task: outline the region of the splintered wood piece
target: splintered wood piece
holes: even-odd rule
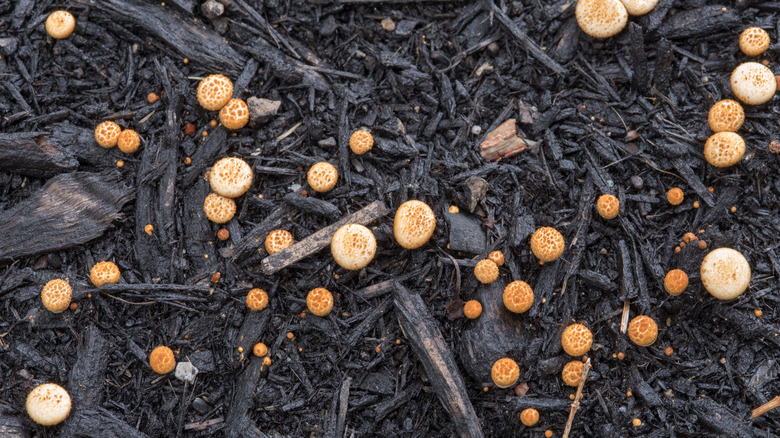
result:
[[[487,135],[485,139],[480,146],[480,153],[482,157],[490,161],[498,161],[503,158],[507,158],[519,154],[527,149],[536,145],[536,142],[518,137],[516,129],[516,120],[512,118],[505,121]]]
[[[751,418],[754,419],[765,414],[770,411],[780,406],[780,396],[777,396],[768,402],[752,410],[752,414]]]
[[[387,208],[382,201],[375,201],[362,209],[318,231],[299,242],[289,247],[262,260],[261,265],[262,272],[266,275],[270,275],[319,251],[330,244],[333,234],[342,226],[346,224],[355,223],[362,225],[366,225],[387,214]]]
[[[61,149],[58,145],[48,141],[41,133],[33,132],[26,133],[0,134],[0,170],[5,170],[33,177],[50,177],[56,174],[77,170],[79,164],[78,160],[65,149]]]
[[[394,303],[398,312],[399,322],[413,350],[423,366],[438,398],[451,417],[458,435],[462,437],[482,437],[483,433],[477,416],[466,391],[464,382],[459,372],[453,356],[435,322],[427,310],[427,306],[419,295],[411,294],[400,284],[396,282],[394,293]]]
[[[118,174],[75,172],[54,177],[32,196],[8,210],[0,213],[0,260],[23,257],[67,248],[85,243],[102,235],[112,221],[120,217],[120,209],[130,198],[130,190],[119,182]]]

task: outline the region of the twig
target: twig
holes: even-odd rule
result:
[[[777,396],[768,402],[756,408],[752,412],[752,419],[754,419],[765,414],[766,413],[780,406],[780,396]]]
[[[621,320],[621,326],[620,330],[624,335],[627,331],[629,319],[630,309],[630,302],[627,298],[624,302]]]
[[[568,438],[570,432],[574,417],[579,407],[580,401],[582,397],[582,391],[589,372],[591,367],[591,362],[589,357],[585,363],[583,370],[581,378],[575,398],[571,406],[571,410],[569,416],[562,438]]]

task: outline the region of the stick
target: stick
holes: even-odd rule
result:
[[[78,160],[67,150],[52,142],[47,141],[42,132],[24,132],[26,133],[0,134],[0,169],[34,177],[50,177],[56,174],[74,171],[78,168]]]
[[[342,225],[354,223],[366,225],[387,214],[387,209],[382,201],[375,201],[359,211],[336,222],[318,231],[301,241],[285,249],[262,260],[261,265],[261,269],[265,275],[270,275],[319,251],[330,244],[333,235]]]
[[[753,410],[751,418],[754,419],[765,414],[766,413],[780,406],[780,396],[773,397],[773,399],[766,403]]]
[[[575,399],[571,406],[571,410],[569,416],[562,438],[568,438],[575,415],[579,407],[580,401],[582,397],[582,391],[589,372],[591,367],[591,362],[589,357],[585,363],[583,370],[581,378],[575,398]]]

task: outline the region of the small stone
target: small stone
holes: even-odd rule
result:
[[[246,101],[249,108],[250,116],[250,121],[252,124],[263,123],[267,122],[276,115],[281,105],[281,101],[274,101],[263,98],[258,98],[253,96]]]
[[[337,144],[336,139],[333,137],[329,137],[318,141],[318,146],[325,149],[332,148],[336,146]]]
[[[477,135],[481,134],[482,130],[482,127],[479,125],[473,125],[471,129],[472,134]]]
[[[639,176],[635,175],[630,178],[630,180],[632,185],[635,189],[640,190],[644,187],[643,183],[643,179]]]
[[[224,5],[214,0],[207,0],[201,5],[201,9],[204,15],[211,20],[220,16],[224,13]]]
[[[484,199],[489,185],[485,179],[478,177],[472,176],[465,181],[463,185],[465,197],[465,203],[469,211],[473,213],[478,203]]]
[[[381,24],[382,28],[386,31],[391,32],[395,31],[396,27],[396,23],[389,17],[382,19]]]
[[[196,377],[199,371],[191,362],[180,362],[176,364],[175,373],[175,377],[179,380],[184,381],[191,384],[194,383]]]

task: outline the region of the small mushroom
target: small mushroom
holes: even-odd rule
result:
[[[253,179],[252,168],[243,159],[235,157],[227,157],[219,160],[213,165],[209,174],[209,182],[213,191],[219,195],[229,198],[236,198],[241,196],[247,192],[251,186]]]
[[[149,356],[149,363],[153,371],[159,374],[167,374],[174,370],[176,363],[174,353],[169,347],[160,345],[154,349]]]
[[[62,279],[53,279],[44,286],[41,293],[41,298],[45,308],[54,313],[60,313],[67,309],[71,302],[72,294],[72,289],[68,282]]]
[[[654,9],[658,2],[658,0],[621,0],[627,11],[629,15],[636,16],[640,16],[648,13]]]
[[[709,137],[705,144],[703,152],[704,156],[708,163],[718,168],[728,167],[738,163],[744,155],[745,151],[745,143],[741,136],[733,132],[727,132],[725,131],[716,133]]]
[[[293,236],[288,230],[277,229],[268,234],[265,240],[265,248],[269,255],[274,254],[292,245],[293,243]]]
[[[109,261],[101,261],[93,266],[90,271],[90,280],[96,287],[100,287],[105,284],[114,284],[118,283],[121,274],[117,265]]]
[[[496,264],[491,260],[487,259],[483,259],[477,263],[474,269],[474,274],[478,281],[484,284],[488,284],[491,283],[497,279],[499,274],[499,270]]]
[[[218,111],[228,103],[232,97],[233,91],[233,84],[228,78],[220,74],[212,74],[200,81],[197,90],[197,100],[202,107],[210,111]]]
[[[578,387],[580,383],[582,377],[584,366],[583,362],[579,360],[574,360],[567,363],[564,367],[562,371],[562,379],[566,385],[574,387]]]
[[[262,310],[266,308],[269,302],[269,298],[267,294],[263,289],[257,288],[252,288],[248,293],[246,297],[246,303],[248,308],[254,311],[258,311]]]
[[[555,228],[549,227],[541,227],[534,232],[530,240],[531,250],[538,259],[543,262],[550,262],[555,260],[561,256],[565,248],[565,244],[563,236]]]
[[[493,251],[488,255],[488,259],[493,261],[498,267],[502,267],[505,262],[505,258],[504,255],[501,251],[497,250],[494,251]]]
[[[754,57],[761,55],[770,47],[770,36],[765,30],[758,27],[748,27],[740,34],[739,41],[739,46],[741,51],[747,56]]]
[[[268,354],[268,350],[267,346],[263,343],[259,342],[254,345],[253,350],[253,354],[258,357],[263,357],[267,355]]]
[[[227,104],[220,109],[219,116],[220,121],[225,128],[231,130],[237,130],[243,128],[249,121],[249,109],[247,105],[243,100],[234,98],[229,100]]]
[[[712,131],[716,133],[725,131],[732,132],[737,132],[745,121],[745,115],[743,107],[737,102],[731,99],[724,99],[714,104],[709,111],[708,116],[708,123]]]
[[[368,228],[359,224],[346,224],[338,229],[334,234],[331,243],[331,252],[334,259],[341,267],[350,270],[357,270],[366,267],[373,259],[377,248],[375,236]]]
[[[28,395],[26,399],[26,410],[31,419],[41,426],[52,426],[60,423],[68,417],[72,406],[70,397],[67,391],[61,386],[54,383],[45,383],[34,388]]]
[[[203,208],[208,220],[218,224],[222,224],[230,221],[234,216],[236,212],[236,204],[234,200],[211,192],[205,199]]]
[[[700,273],[702,284],[709,293],[720,300],[729,300],[740,296],[749,286],[751,271],[749,264],[741,253],[731,248],[719,248],[712,251],[705,256],[701,264]]]
[[[508,310],[514,313],[523,313],[529,310],[533,303],[534,299],[534,294],[530,285],[523,281],[515,280],[507,285],[504,289],[502,299],[505,306]]]
[[[500,388],[506,388],[515,384],[519,378],[519,372],[520,372],[518,364],[510,358],[501,358],[495,362],[491,369],[491,377],[495,385]]]
[[[576,19],[579,26],[585,33],[593,37],[600,38],[607,38],[616,35],[626,26],[628,19],[628,13],[623,3],[619,0],[579,0],[576,5],[575,12]]]
[[[140,145],[140,138],[136,131],[130,129],[126,129],[120,133],[116,144],[120,151],[128,154],[137,151]]]
[[[667,292],[671,295],[680,295],[687,287],[689,283],[689,279],[686,273],[680,269],[674,269],[669,271],[666,275],[664,279],[664,287]]]
[[[327,192],[334,188],[338,180],[338,171],[332,164],[325,162],[318,162],[311,166],[307,174],[307,181],[309,185],[315,191],[321,193]]]
[[[71,13],[63,10],[58,10],[51,13],[47,18],[45,24],[45,29],[50,36],[55,39],[64,39],[69,37],[75,29],[75,18]]]
[[[117,145],[118,140],[121,132],[121,127],[113,121],[103,121],[95,128],[94,135],[96,142],[101,146],[105,148],[111,148]]]
[[[353,153],[360,155],[364,154],[372,149],[374,142],[373,137],[371,133],[365,130],[356,130],[350,137],[349,142],[349,146]]]
[[[528,427],[531,427],[538,423],[540,416],[538,410],[531,408],[526,408],[521,412],[520,417],[522,424]]]
[[[620,203],[617,197],[613,195],[609,194],[603,194],[598,198],[597,203],[597,210],[600,216],[606,219],[612,219],[616,217],[619,213],[620,209]]]
[[[417,200],[409,200],[399,206],[394,217],[393,228],[395,240],[405,249],[415,249],[424,245],[431,237],[435,229],[436,223],[436,218],[431,208],[424,202]]]
[[[629,322],[628,329],[628,335],[631,341],[640,346],[648,346],[654,343],[658,334],[658,328],[656,322],[648,316],[644,315],[638,315]]]
[[[581,356],[587,353],[591,348],[593,340],[591,331],[585,326],[581,324],[570,324],[564,331],[561,338],[562,349],[568,354],[572,356]]]
[[[667,191],[667,200],[671,205],[675,206],[679,205],[683,202],[684,198],[684,194],[682,190],[678,187],[674,187]]]
[[[754,105],[759,105],[768,101],[774,96],[777,86],[777,81],[772,71],[767,67],[759,63],[753,62],[747,62],[740,65],[733,70],[730,80],[732,91],[737,98],[745,104]]]
[[[465,303],[463,308],[464,314],[467,318],[472,320],[477,318],[481,315],[482,311],[482,306],[480,302],[476,300],[470,300]]]
[[[306,302],[309,311],[315,315],[322,317],[326,316],[332,310],[334,303],[333,294],[325,288],[319,287],[311,290],[307,295]]]

